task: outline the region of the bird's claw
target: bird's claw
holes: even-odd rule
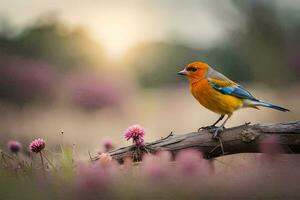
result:
[[[214,132],[215,129],[218,128],[217,126],[213,125],[209,126],[200,127],[198,130],[199,133],[201,130],[208,130],[210,132]]]
[[[221,127],[218,127],[214,130],[212,138],[215,139],[219,138],[219,134],[223,132],[225,128],[226,127],[219,126]]]
[[[198,131],[199,133],[202,130],[206,130],[210,133],[214,135],[212,137],[213,139],[217,139],[219,138],[219,134],[225,130],[226,128],[223,126],[217,127],[219,126],[212,125],[211,126],[207,126],[199,128]]]

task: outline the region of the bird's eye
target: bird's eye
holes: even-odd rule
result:
[[[194,67],[191,67],[187,68],[187,71],[191,71],[194,72],[198,70],[198,68]]]

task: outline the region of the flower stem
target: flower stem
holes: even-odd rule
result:
[[[40,156],[43,169],[43,173],[45,177],[46,176],[45,172],[45,168],[43,156],[41,151],[39,152]]]
[[[43,159],[44,157],[48,164],[49,163],[50,164],[52,168],[56,171],[57,170],[54,164],[48,159],[46,155],[43,155]]]

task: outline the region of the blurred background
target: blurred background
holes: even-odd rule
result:
[[[49,145],[57,144],[61,141],[74,145],[82,152],[92,151],[98,148],[104,138],[110,137],[120,145],[128,144],[123,139],[123,131],[132,124],[139,124],[146,128],[146,141],[151,141],[167,135],[172,131],[179,134],[196,130],[200,127],[211,124],[218,116],[200,106],[196,100],[190,95],[187,82],[184,77],[179,77],[176,73],[190,62],[200,60],[208,63],[215,68],[246,87],[257,97],[291,109],[290,113],[283,113],[263,108],[259,111],[248,109],[238,111],[227,125],[232,126],[247,122],[257,123],[298,120],[300,111],[300,2],[296,0],[256,0],[248,1],[224,0],[217,3],[207,0],[165,0],[161,1],[141,0],[116,1],[92,0],[81,1],[67,0],[56,1],[48,0],[6,1],[0,0],[0,143],[5,144],[9,138],[27,142],[36,137],[45,138]],[[60,132],[64,131],[63,139]]]

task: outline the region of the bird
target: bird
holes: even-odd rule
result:
[[[280,106],[270,103],[259,100],[256,98],[248,91],[245,88],[231,80],[221,73],[217,71],[210,66],[206,63],[197,61],[189,64],[182,70],[178,72],[178,75],[186,76],[189,82],[190,90],[192,94],[198,102],[206,108],[220,115],[217,121],[215,121],[212,125],[199,128],[198,131],[202,129],[206,129],[213,134],[213,138],[219,138],[219,134],[225,129],[225,125],[235,111],[242,108],[253,108],[258,109],[259,106],[271,108],[277,110],[284,112],[288,112],[290,110]],[[224,121],[220,126],[216,126],[226,115],[227,117]]]

